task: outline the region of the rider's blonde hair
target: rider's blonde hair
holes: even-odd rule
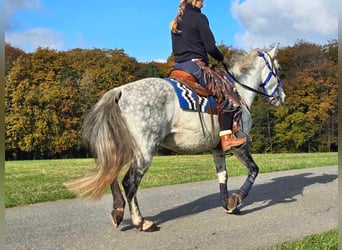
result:
[[[199,0],[181,0],[179,6],[177,14],[177,16],[172,20],[170,24],[170,28],[173,33],[181,33],[181,30],[178,29],[178,24],[181,20],[182,16],[184,12],[185,6],[186,4],[190,4],[195,5],[195,3]]]

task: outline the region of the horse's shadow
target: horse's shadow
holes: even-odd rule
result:
[[[283,203],[287,203],[294,202],[297,200],[295,197],[303,194],[304,188],[317,183],[321,184],[325,184],[333,181],[337,179],[339,175],[331,174],[325,174],[318,176],[312,176],[312,173],[304,173],[293,176],[280,177],[272,179],[272,182],[255,186],[251,193],[253,194],[245,199],[240,207],[240,214],[246,214],[257,211],[276,204]],[[259,205],[248,209],[248,206],[258,202],[261,204]]]
[[[308,172],[292,176],[286,176],[272,179],[271,182],[263,184],[255,184],[251,191],[249,196],[245,199],[239,207],[240,211],[239,216],[260,210],[278,203],[284,203],[295,202],[296,200],[295,196],[303,194],[304,188],[317,183],[324,184],[331,182],[338,178],[336,174],[324,174],[320,176],[312,176],[312,173]],[[214,193],[180,206],[175,207],[171,209],[163,211],[156,215],[148,218],[160,225],[168,221],[187,216],[192,215],[215,208],[220,207],[219,193]],[[261,203],[251,208],[247,208],[254,203]],[[130,229],[126,227],[122,229],[123,231]],[[238,190],[231,190],[230,193],[236,191]]]

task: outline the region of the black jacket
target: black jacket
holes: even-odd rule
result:
[[[181,30],[181,33],[175,33],[171,32],[172,44],[172,48],[175,62],[177,63],[185,61],[192,59],[202,59],[206,63],[208,63],[208,54],[218,61],[222,61],[224,57],[221,52],[217,48],[215,43],[215,39],[211,30],[210,31],[209,22],[206,16],[202,14],[199,8],[195,7],[191,4],[186,4],[184,13],[181,20],[178,25],[178,29]]]

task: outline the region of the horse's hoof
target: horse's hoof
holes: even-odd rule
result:
[[[152,221],[146,220],[144,220],[140,228],[139,229],[145,232],[152,232],[159,231],[160,228]]]
[[[114,227],[118,228],[118,227],[122,221],[123,219],[124,213],[124,209],[122,208],[115,208],[117,209],[113,209],[111,213],[112,218],[112,222],[114,226]]]
[[[227,213],[230,214],[238,214],[239,212],[238,208],[237,208],[240,203],[241,203],[241,199],[240,195],[239,195],[235,193],[234,193],[228,198]]]

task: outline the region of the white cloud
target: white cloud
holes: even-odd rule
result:
[[[11,20],[14,14],[19,10],[30,10],[30,11],[38,9],[41,7],[41,1],[39,0],[5,0],[5,27],[6,31],[9,30],[13,29],[16,25],[17,24],[11,23]]]
[[[14,18],[16,12],[21,11],[38,11],[42,9],[42,4],[41,0],[5,0],[5,24],[6,26],[5,41],[13,46],[20,48],[27,52],[32,52],[39,47],[54,49],[59,50],[63,49],[65,39],[63,35],[56,31],[51,29],[45,28],[34,28],[23,31],[16,31],[22,29],[25,24],[23,23],[15,23]]]
[[[154,61],[152,62],[161,63],[166,63],[167,60],[165,59],[155,59],[151,61]]]
[[[279,42],[283,46],[292,45],[301,38],[309,42],[320,43],[326,43],[331,39],[337,39],[338,27],[338,13],[337,9],[338,1],[336,0],[279,0],[248,0],[242,1],[236,0],[232,2],[231,8],[233,15],[240,23],[245,31],[235,34],[235,39],[237,46],[245,49],[269,47],[271,45]]]
[[[64,36],[56,31],[51,29],[39,28],[34,28],[36,29],[31,29],[24,32],[19,32],[6,34],[5,38],[6,42],[11,44],[13,46],[18,47],[27,52],[32,52],[38,48],[38,47],[49,48],[49,49],[62,50],[64,46]]]

